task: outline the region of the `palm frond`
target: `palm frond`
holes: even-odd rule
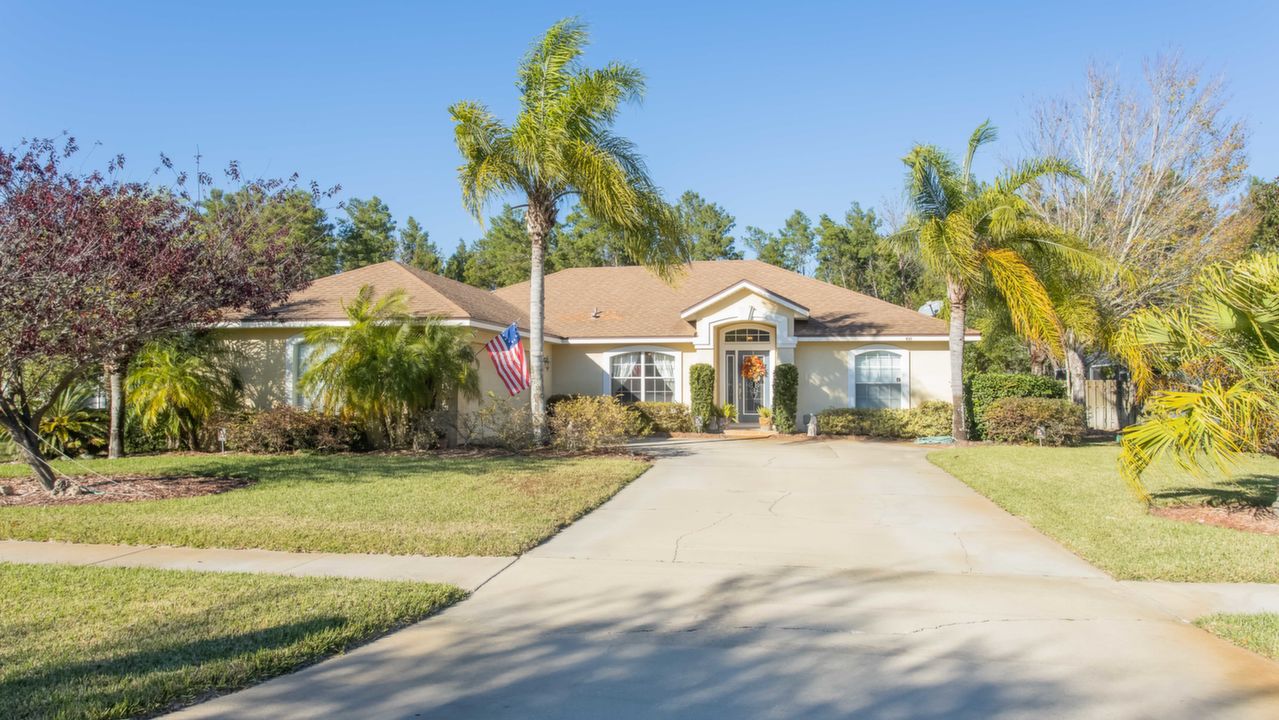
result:
[[[976,128],[970,137],[962,168],[962,183],[967,189],[971,176],[971,166],[976,153],[979,148],[995,141],[998,137],[997,129],[988,118]]]
[[[572,71],[572,66],[581,55],[589,41],[589,35],[585,25],[576,18],[566,18],[555,23],[531,46],[519,66],[518,73],[522,95],[534,101],[534,106],[540,108],[543,101],[563,90],[567,83],[566,76]]]
[[[1054,157],[1042,157],[1024,160],[998,177],[993,185],[999,193],[1014,194],[1036,181],[1047,176],[1058,176],[1071,178],[1081,182],[1084,178],[1074,164],[1067,160]]]
[[[458,171],[464,207],[482,223],[484,207],[490,198],[526,185],[526,174],[515,156],[510,131],[483,105],[468,101],[455,104],[448,109],[454,121],[455,141],[464,161]]]
[[[1060,348],[1062,327],[1055,306],[1046,289],[1031,266],[1016,252],[1003,248],[994,248],[984,252],[984,264],[990,274],[994,286],[1007,304],[1014,330],[1021,336],[1029,340],[1041,342],[1055,350]]]
[[[1208,462],[1220,473],[1229,472],[1239,454],[1255,449],[1258,421],[1264,414],[1276,412],[1275,400],[1264,392],[1259,392],[1248,380],[1228,386],[1210,380],[1200,391],[1160,391],[1147,400],[1143,421],[1124,430],[1122,438],[1121,472],[1138,497],[1149,503],[1150,496],[1141,480],[1142,474],[1159,455],[1171,454],[1182,469],[1197,475]]]

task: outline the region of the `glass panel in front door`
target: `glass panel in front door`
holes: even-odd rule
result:
[[[768,354],[738,351],[735,375],[737,382],[738,390],[737,395],[738,399],[737,404],[739,416],[754,419],[758,418],[758,407],[767,406],[768,366]],[[755,357],[760,358],[766,371],[763,379],[756,383],[752,383],[741,376],[742,362],[748,357]]]

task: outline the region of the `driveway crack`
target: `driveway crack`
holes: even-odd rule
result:
[[[768,512],[771,514],[776,515],[775,508],[781,501],[785,499],[792,494],[792,491],[787,490],[780,496],[776,500],[772,502],[768,508]]]
[[[674,551],[670,562],[677,562],[679,552],[681,548],[681,543],[687,538],[698,533],[711,529],[719,524],[732,517],[733,513],[729,513],[709,524],[703,527],[684,533],[676,538]]]
[[[959,544],[964,554],[964,560],[966,569],[965,573],[970,575],[973,571],[971,559],[968,549],[960,533],[956,532],[954,536]]]
[[[989,618],[977,620],[959,621],[917,628],[903,634],[915,634],[962,626],[990,624],[1048,622],[1093,622],[1106,620],[1108,618],[1080,617],[1026,617],[1022,618]],[[1117,618],[1124,622],[1145,622],[1143,618]]]

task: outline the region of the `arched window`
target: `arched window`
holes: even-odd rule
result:
[[[868,349],[854,351],[850,397],[855,408],[909,408],[909,377],[908,355],[905,351],[894,349]]]
[[[624,402],[651,401],[661,401],[670,402],[676,400],[677,359],[675,354],[656,351],[635,351],[621,353],[611,356],[609,360],[610,385],[612,394]]]

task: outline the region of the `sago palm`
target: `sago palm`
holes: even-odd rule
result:
[[[345,327],[319,328],[307,331],[303,337],[317,358],[300,378],[301,389],[322,408],[363,421],[392,445],[404,444],[416,422],[451,398],[456,390],[474,397],[479,392],[469,329],[443,325],[431,319],[415,320],[408,315],[408,294],[401,288],[376,298],[372,286],[365,285],[345,308],[350,324]]]
[[[455,140],[464,161],[458,171],[464,204],[478,220],[489,201],[515,192],[524,196],[524,217],[531,249],[530,306],[530,397],[536,437],[543,439],[545,430],[544,343],[544,262],[547,240],[557,222],[559,203],[573,195],[594,219],[614,230],[621,240],[622,250],[637,261],[667,276],[689,257],[676,214],[661,198],[633,144],[610,130],[623,103],[640,101],[646,86],[641,71],[623,64],[609,63],[598,69],[585,68],[578,62],[588,39],[585,26],[572,18],[555,23],[530,49],[518,66],[519,111],[512,125],[504,124],[480,102],[462,101],[449,108],[455,126]]]
[[[53,453],[77,455],[104,445],[106,437],[106,421],[104,413],[91,408],[96,388],[87,383],[80,383],[69,387],[60,394],[41,420],[39,434]]]
[[[1232,265],[1215,265],[1204,270],[1185,303],[1172,308],[1149,308],[1136,312],[1124,321],[1113,344],[1129,368],[1139,396],[1145,399],[1143,420],[1123,431],[1120,466],[1125,479],[1144,502],[1151,500],[1141,476],[1156,458],[1169,453],[1186,470],[1196,470],[1206,462],[1224,471],[1240,453],[1256,451],[1277,439],[1279,407],[1279,254],[1251,256]]]
[[[962,165],[936,146],[919,144],[903,159],[909,171],[907,184],[911,213],[906,226],[894,239],[907,242],[927,269],[945,282],[949,314],[949,341],[954,437],[967,440],[968,428],[965,407],[963,352],[969,304],[976,294],[988,291],[1006,307],[1014,330],[1026,339],[1041,342],[1054,349],[1060,348],[1062,326],[1047,288],[1036,267],[1044,267],[1046,256],[1053,256],[1071,267],[1083,268],[1091,263],[1079,244],[1037,218],[1020,193],[1036,179],[1050,174],[1075,175],[1073,168],[1064,160],[1046,158],[1024,161],[988,184],[972,179],[972,162],[977,150],[996,139],[996,129],[986,121],[972,133]]]

